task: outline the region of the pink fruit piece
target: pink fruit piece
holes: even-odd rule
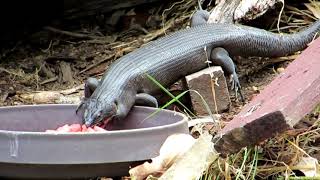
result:
[[[73,124],[71,125],[70,126],[70,132],[81,132],[81,128],[82,129],[80,124]]]
[[[103,128],[98,126],[88,127],[86,125],[76,124],[70,124],[72,125],[65,124],[67,125],[62,125],[64,126],[59,127],[55,130],[46,130],[45,132],[55,133],[60,132],[60,133],[73,132],[104,132],[108,131],[104,129]]]
[[[67,124],[63,126],[58,128],[57,131],[60,132],[70,132],[70,128],[68,124]]]
[[[88,129],[86,125],[82,125],[82,132],[87,132],[87,128]]]
[[[97,132],[106,132],[106,130],[98,126],[94,126],[93,129]]]
[[[95,132],[95,130],[90,127],[89,126],[86,132]]]

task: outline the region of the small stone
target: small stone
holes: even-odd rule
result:
[[[15,101],[15,102],[12,103],[15,105],[22,105],[22,103],[20,102]]]
[[[258,87],[254,86],[252,86],[252,90],[256,92],[260,91],[259,90]]]
[[[277,69],[278,74],[279,73],[283,73],[285,69],[282,67],[278,68]]]
[[[197,91],[201,95],[208,105],[212,113],[216,114],[224,111],[228,109],[231,103],[225,76],[223,71],[221,67],[217,66],[212,66],[214,67],[207,68],[193,74],[186,76],[186,80],[188,89]],[[196,114],[200,116],[205,116],[210,115],[205,107],[204,103],[200,96],[195,92],[191,91],[190,94],[193,108]]]

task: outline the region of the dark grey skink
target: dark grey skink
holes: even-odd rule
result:
[[[144,103],[153,106],[157,106],[156,99],[152,97],[152,94],[161,89],[146,76],[146,73],[154,78],[164,86],[167,87],[183,77],[208,67],[208,60],[213,64],[222,66],[225,72],[233,76],[233,87],[240,88],[239,81],[235,69],[234,63],[230,57],[235,56],[244,56],[277,57],[287,55],[303,49],[311,42],[320,28],[320,22],[319,20],[309,27],[297,33],[288,35],[282,35],[269,32],[265,30],[240,25],[228,24],[206,24],[209,13],[205,11],[199,11],[192,17],[191,28],[182,30],[149,43],[117,60],[105,73],[103,77],[100,81],[90,78],[86,85],[85,98],[78,109],[83,108],[83,117],[85,124],[89,126],[101,123],[106,120],[117,119],[124,119],[132,107],[137,102]]]

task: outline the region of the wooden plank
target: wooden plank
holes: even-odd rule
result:
[[[320,102],[320,38],[318,38],[295,60],[287,67],[283,73],[278,75],[266,88],[249,103],[243,107],[242,111],[227,125],[214,138],[216,150],[223,154],[238,152],[242,147],[254,145],[264,140],[293,127],[296,124],[307,114],[311,112]]]

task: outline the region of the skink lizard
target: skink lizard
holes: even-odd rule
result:
[[[146,76],[146,74],[151,76],[164,86],[167,87],[185,76],[191,74],[207,67],[207,61],[212,62],[212,64],[221,66],[226,73],[232,75],[233,81],[233,87],[236,89],[241,88],[235,68],[234,64],[231,57],[236,56],[248,57],[249,56],[272,57],[284,56],[304,49],[313,39],[320,28],[320,22],[319,20],[307,28],[297,33],[283,35],[256,28],[241,25],[229,24],[206,24],[209,14],[207,11],[201,10],[195,13],[191,20],[191,27],[171,34],[148,43],[140,48],[122,57],[109,67],[100,81],[92,78],[88,79],[85,90],[85,98],[81,103],[77,111],[81,108],[83,109],[83,120],[86,125],[90,126],[107,121],[125,118],[133,105],[137,102],[151,106],[157,106],[157,101],[151,94],[161,89]]]

